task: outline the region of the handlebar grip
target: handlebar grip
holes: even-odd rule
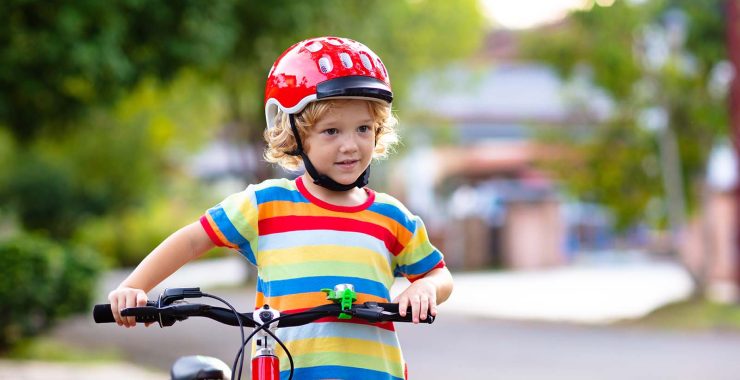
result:
[[[93,313],[93,318],[96,323],[115,323],[110,304],[98,304],[94,306]],[[156,306],[156,302],[152,301],[148,301],[146,306]],[[136,320],[140,322],[144,322],[142,321]]]
[[[370,306],[370,309],[366,310],[358,310],[360,318],[364,314],[366,318],[372,319],[377,318],[387,321],[398,322],[412,322],[412,310],[411,306],[408,307],[405,318],[399,315],[399,305],[396,303],[365,303],[366,306]],[[419,320],[419,323],[433,324],[435,317],[428,314],[426,319]],[[374,306],[380,307],[387,314],[383,316],[375,315],[373,314],[377,313],[373,311]]]
[[[111,304],[98,304],[94,306],[93,313],[93,318],[96,323],[111,323],[115,322],[111,309]]]
[[[405,317],[401,317],[400,314],[393,318],[392,321],[395,322],[413,322],[412,319],[411,314],[412,314],[410,309],[409,308]],[[426,319],[420,319],[419,323],[422,323],[431,324],[434,322],[435,318],[434,316],[428,314]]]

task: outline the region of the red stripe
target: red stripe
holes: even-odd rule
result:
[[[226,246],[225,245],[219,238],[216,234],[212,228],[205,215],[203,215],[200,219],[200,223],[211,240],[215,245],[222,247]]]
[[[444,260],[442,260],[436,265],[431,269],[425,273],[417,276],[410,276],[406,278],[411,282],[413,282],[419,279],[423,278],[433,270],[446,267],[446,264]]]
[[[328,230],[354,232],[363,233],[374,237],[384,242],[387,249],[394,255],[398,255],[404,248],[392,232],[374,223],[367,222],[346,218],[322,216],[282,216],[263,219],[258,222],[258,228],[260,235],[265,235],[286,232],[312,230]]]
[[[312,323],[325,323],[332,322],[349,323],[362,325],[373,326],[386,330],[391,331],[395,331],[394,323],[390,322],[369,322],[358,318],[346,319],[340,319],[337,317],[327,317],[316,320]],[[302,312],[310,309],[295,309],[283,312],[281,312],[281,316],[288,314],[293,314]]]
[[[302,177],[298,177],[295,181],[297,187],[301,194],[309,200],[313,204],[329,210],[341,212],[357,212],[365,210],[371,206],[375,199],[375,192],[367,187],[361,188],[367,193],[367,199],[363,204],[355,206],[340,206],[331,204],[320,199],[311,194],[305,186]]]

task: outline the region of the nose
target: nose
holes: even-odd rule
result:
[[[358,141],[355,139],[359,138],[353,134],[348,134],[343,137],[340,147],[340,152],[344,153],[348,153],[355,152],[358,148]]]

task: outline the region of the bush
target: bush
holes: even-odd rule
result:
[[[185,225],[197,220],[207,208],[216,202],[210,202],[199,199],[185,198],[179,195],[152,198],[137,207],[133,207],[121,213],[108,215],[104,217],[90,220],[80,228],[74,237],[74,241],[93,248],[107,259],[113,265],[119,267],[126,267],[135,266],[167,237]],[[187,193],[194,192],[188,188]]]
[[[18,235],[7,239],[0,241],[0,266],[3,270],[3,274],[0,278],[0,297],[3,303],[4,309],[0,316],[0,352],[6,350],[22,338],[35,335],[51,327],[56,320],[75,312],[86,310],[93,296],[98,275],[102,267],[101,262],[93,252],[79,248],[66,247],[44,238],[28,235]]]

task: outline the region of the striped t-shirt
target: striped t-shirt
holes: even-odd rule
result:
[[[296,312],[329,303],[321,289],[347,283],[354,285],[360,303],[370,301],[389,302],[391,286],[395,276],[403,276],[412,281],[423,276],[432,269],[444,266],[443,256],[430,242],[421,219],[411,214],[399,201],[388,195],[367,189],[368,199],[364,204],[350,207],[331,205],[308,193],[300,177],[296,180],[274,179],[248,186],[244,191],[232,195],[207,211],[200,222],[215,244],[236,249],[258,268],[256,307],[268,304],[284,313]],[[404,379],[404,363],[398,340],[392,323],[371,324],[353,319],[345,320],[330,318],[303,326],[279,329],[278,333],[294,358],[295,368],[294,379]],[[282,378],[287,378],[290,363],[279,348]]]

